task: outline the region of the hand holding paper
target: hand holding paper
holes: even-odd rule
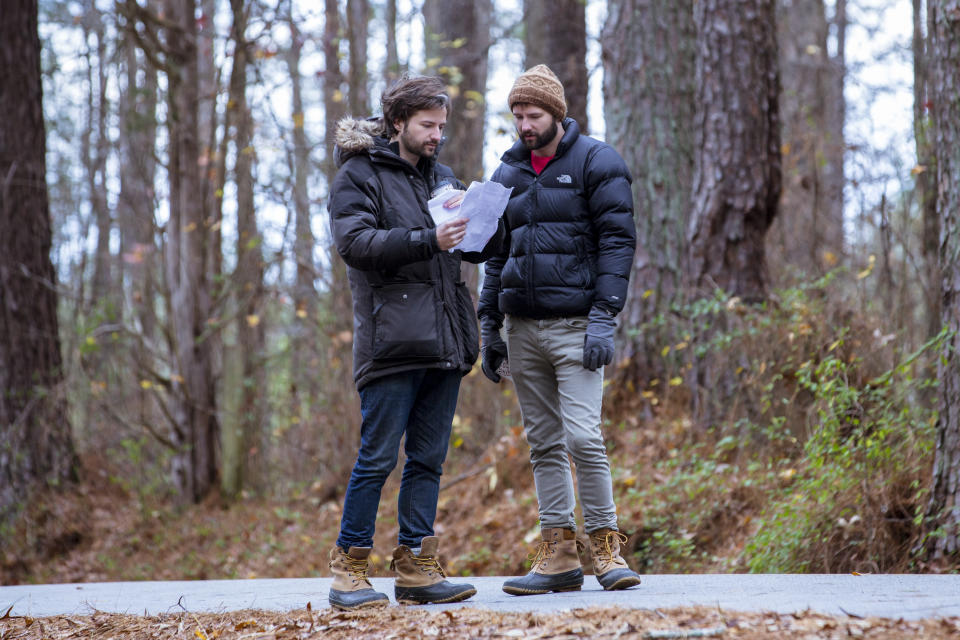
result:
[[[463,196],[463,200],[459,207],[450,209],[443,205],[451,200],[449,191],[428,201],[430,212],[438,229],[438,243],[440,232],[439,227],[445,223],[458,218],[464,218],[468,221],[463,239],[449,250],[481,251],[496,230],[498,222],[506,207],[512,188],[507,188],[495,182],[473,182]]]

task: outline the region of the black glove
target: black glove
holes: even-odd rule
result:
[[[495,383],[500,383],[501,377],[497,372],[503,362],[507,360],[508,354],[506,345],[500,336],[499,327],[495,319],[489,316],[484,316],[480,319],[481,335],[481,360],[482,370],[486,377]]]
[[[594,306],[589,312],[583,352],[583,366],[588,370],[593,371],[612,362],[614,349],[614,332],[616,325],[615,317],[607,311]]]

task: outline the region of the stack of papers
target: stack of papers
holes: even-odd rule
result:
[[[429,200],[429,210],[434,222],[438,226],[446,222],[460,217],[467,218],[468,222],[464,239],[449,251],[458,250],[472,252],[481,251],[495,231],[499,220],[502,216],[508,202],[512,189],[495,182],[474,182],[468,188],[460,205],[451,209],[444,207],[444,203],[452,198],[457,193],[449,190]]]

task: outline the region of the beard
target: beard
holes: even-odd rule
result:
[[[525,136],[521,136],[524,145],[530,150],[535,150],[540,149],[548,145],[556,137],[558,129],[557,121],[554,119],[551,125],[546,130],[541,133],[535,134],[533,139],[529,139]]]
[[[405,126],[404,129],[399,135],[399,142],[407,152],[418,156],[427,158],[431,157],[435,154],[438,145],[428,140],[424,141],[419,141],[409,134]]]

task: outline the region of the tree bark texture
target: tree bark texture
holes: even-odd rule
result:
[[[56,278],[50,256],[52,234],[46,178],[46,142],[43,116],[37,0],[13,0],[4,3],[0,29],[0,150],[0,523],[15,515],[32,489],[59,485],[75,477],[75,458],[62,384],[62,363],[58,331]]]
[[[694,163],[691,212],[687,232],[688,243],[687,284],[693,296],[711,296],[718,288],[748,303],[763,301],[767,294],[765,236],[775,215],[781,187],[778,103],[779,88],[774,0],[700,0],[693,5],[697,34]],[[708,428],[723,419],[737,387],[729,355],[709,351],[696,357],[688,376],[694,420],[700,429]],[[720,314],[689,328],[694,344],[708,344],[717,331],[723,331],[726,319]]]
[[[426,26],[425,37],[426,59],[433,63],[427,69],[427,73],[440,75],[447,84],[452,101],[444,134],[446,140],[441,155],[441,161],[452,168],[455,175],[467,184],[483,178],[482,147],[486,109],[485,99],[488,62],[488,49],[490,45],[490,16],[493,11],[489,0],[424,0],[423,11]]]
[[[831,177],[838,173],[842,176],[842,166],[834,166],[834,146],[843,144],[829,134],[829,120],[835,68],[827,49],[828,25],[823,0],[777,0],[778,14],[779,61],[781,76],[780,108],[782,127],[783,171],[783,187],[778,215],[768,235],[767,249],[773,280],[780,281],[788,274],[819,276],[839,263],[843,248],[842,191],[829,189]]]
[[[620,359],[628,359],[633,370],[625,372],[637,383],[661,376],[664,362],[660,354],[670,330],[630,331],[666,312],[682,298],[686,222],[688,217],[693,168],[693,141],[695,41],[692,0],[611,0],[608,4],[608,15],[602,34],[606,137],[625,160],[633,175],[633,191],[638,240],[626,306],[620,316]]]
[[[197,114],[199,150],[198,170],[203,178],[201,182],[203,205],[203,215],[208,231],[207,269],[209,282],[213,283],[220,282],[223,270],[222,257],[222,192],[221,187],[223,176],[218,174],[217,113],[217,96],[219,92],[220,72],[216,66],[214,47],[216,37],[216,18],[217,0],[199,0],[200,14],[196,21],[198,90]],[[220,352],[219,347],[213,352]]]
[[[88,91],[87,122],[83,137],[83,157],[87,175],[88,196],[95,220],[98,236],[94,262],[94,268],[89,300],[85,301],[88,309],[99,305],[104,312],[112,312],[108,299],[113,293],[113,257],[110,250],[110,237],[113,224],[107,200],[107,173],[106,168],[109,146],[107,118],[110,107],[107,95],[108,73],[107,46],[103,15],[91,0],[85,10],[82,20],[84,40],[89,45],[86,52]]]
[[[397,22],[397,4],[396,0],[386,0],[385,15],[386,43],[386,56],[383,73],[385,82],[388,87],[399,78],[402,72],[398,52],[396,36]]]
[[[156,68],[149,64],[142,64],[138,57],[134,39],[127,33],[124,44],[126,82],[121,91],[120,102],[120,115],[123,134],[120,138],[120,191],[117,204],[117,217],[121,235],[121,255],[134,315],[139,324],[142,336],[150,343],[155,338],[156,318],[155,297],[157,286],[153,276],[156,266],[154,209],[156,198],[154,187],[156,172],[157,99],[158,93]]]
[[[586,2],[582,0],[524,0],[525,50],[524,68],[528,69],[538,64],[546,64],[558,76],[564,87],[569,116],[575,119],[583,133],[589,133],[587,106],[588,86],[588,72],[586,64],[586,51],[587,47],[585,13]],[[630,43],[631,50],[637,44]]]
[[[943,536],[934,540],[934,556],[957,555],[960,551],[960,0],[933,0],[928,6],[932,13],[932,63],[930,88],[932,97],[937,155],[938,208],[940,224],[940,263],[943,325],[952,332],[944,343],[938,368],[940,384],[940,398],[931,497],[931,511],[943,529]]]
[[[213,357],[209,338],[211,301],[207,267],[208,232],[203,209],[203,174],[198,170],[201,163],[201,147],[198,135],[199,79],[197,61],[197,28],[195,16],[195,0],[166,0],[166,17],[175,27],[167,30],[166,41],[168,49],[168,96],[170,152],[170,220],[167,231],[168,253],[168,272],[171,294],[171,314],[177,369],[173,388],[177,397],[176,421],[173,440],[180,449],[173,462],[174,480],[184,499],[199,502],[219,486],[219,426],[216,411]]]
[[[237,189],[237,261],[233,282],[237,308],[237,339],[241,362],[241,386],[236,425],[240,430],[239,465],[233,494],[244,488],[262,492],[266,485],[267,439],[265,435],[265,404],[267,400],[264,363],[265,343],[265,327],[261,305],[264,295],[262,241],[256,218],[253,166],[255,155],[253,144],[253,122],[247,100],[247,70],[250,59],[250,42],[246,40],[247,12],[243,0],[231,0],[233,15],[233,40],[235,44],[232,70],[229,85],[229,103],[235,111],[235,156],[234,177]]]
[[[926,338],[930,339],[938,334],[941,328],[939,259],[939,221],[937,208],[936,159],[935,141],[930,111],[932,100],[930,93],[930,57],[929,36],[924,35],[925,17],[922,0],[913,0],[913,39],[912,44],[914,71],[914,130],[918,169],[915,179],[917,201],[921,210],[922,226],[922,250],[924,270],[924,289],[926,305]],[[934,15],[934,11],[926,15]]]
[[[778,108],[779,88],[774,0],[706,0],[695,3],[694,13],[697,30],[696,101],[693,188],[693,200],[687,235],[689,244],[688,282],[705,294],[717,287],[748,302],[764,300],[767,290],[764,238],[775,216],[781,189],[780,131]]]
[[[294,149],[291,168],[294,178],[293,198],[294,202],[294,255],[296,262],[296,276],[293,295],[295,311],[291,341],[291,376],[295,409],[299,419],[303,418],[301,408],[304,404],[308,407],[314,403],[320,395],[319,380],[315,373],[319,363],[317,348],[318,298],[314,283],[317,273],[313,258],[315,239],[311,226],[308,181],[311,168],[310,146],[304,126],[304,109],[300,63],[304,38],[296,24],[290,19],[292,45],[287,54],[287,65],[291,81],[293,132]]]
[[[347,0],[347,18],[349,53],[349,105],[350,115],[360,118],[368,116],[370,109],[369,91],[367,85],[369,75],[367,67],[368,61],[368,41],[370,10],[369,0]]]
[[[844,133],[846,118],[846,102],[844,92],[846,81],[846,39],[848,22],[846,8],[847,0],[835,0],[832,24],[836,42],[836,51],[830,59],[830,81],[828,85],[826,109],[826,140],[823,148],[824,156],[823,162],[831,169],[824,174],[826,219],[839,222],[841,232],[844,215],[844,190],[846,186],[846,167],[845,163],[846,141]],[[840,257],[842,261],[846,245],[841,236],[841,241],[838,246],[841,253]]]

